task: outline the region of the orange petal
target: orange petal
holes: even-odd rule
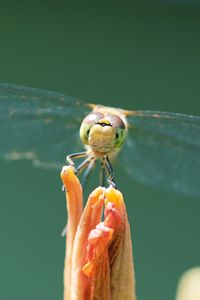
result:
[[[82,188],[78,179],[75,175],[72,167],[63,167],[61,173],[61,177],[65,188],[66,194],[67,207],[68,215],[67,227],[66,238],[66,252],[65,256],[64,279],[64,300],[70,300],[71,275],[71,271],[72,255],[74,243],[74,239],[81,216],[83,208],[82,192]]]
[[[71,288],[70,286],[71,292],[71,296],[70,300],[85,300],[90,299],[88,294],[89,292],[90,280],[86,277],[82,271],[82,267],[86,264],[87,246],[87,241],[90,231],[100,222],[101,218],[104,201],[104,188],[100,187],[91,193],[89,197],[81,218],[79,224],[75,238],[74,242],[74,246],[72,258],[72,269]]]
[[[132,255],[132,251],[129,226],[127,218],[125,206],[123,200],[122,194],[113,188],[105,189],[105,210],[104,215],[105,219],[104,222],[100,222],[90,233],[88,239],[86,264],[82,268],[83,272],[90,280],[90,285],[88,288],[88,299],[111,300],[123,299],[134,300],[136,299],[135,290],[135,285]]]
[[[110,272],[111,284],[111,288],[112,294],[111,299],[114,300],[126,299],[127,300],[136,300],[135,279],[133,260],[132,253],[132,247],[130,229],[128,218],[125,205],[122,194],[117,190],[112,188],[106,189],[106,203],[113,203],[118,210],[121,220],[118,224],[118,226],[114,233],[112,242],[109,247]]]

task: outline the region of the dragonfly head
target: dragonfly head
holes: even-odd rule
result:
[[[120,117],[114,114],[105,114],[98,112],[93,112],[86,116],[86,117],[83,121],[80,128],[80,135],[81,139],[84,144],[89,146],[95,154],[100,155],[105,155],[118,148],[121,148],[124,143],[127,131],[124,123]]]

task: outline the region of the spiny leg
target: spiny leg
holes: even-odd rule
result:
[[[79,175],[90,163],[92,159],[93,161],[93,157],[91,156],[87,157],[76,169],[77,175]]]
[[[100,186],[104,187],[105,185],[105,162],[103,158],[101,161],[100,176]]]
[[[97,160],[92,157],[90,160],[90,161],[83,175],[82,182],[82,184],[83,190],[85,186],[92,171],[95,163],[96,161]]]
[[[89,164],[90,158],[88,157],[76,168],[75,169],[75,164],[73,160],[74,159],[83,158],[81,157],[86,157],[88,155],[87,151],[85,151],[83,152],[71,154],[67,156],[66,157],[66,162],[68,162],[70,166],[72,166],[74,169],[75,174],[79,175],[81,171]],[[65,191],[65,189],[63,185],[62,187],[62,191]]]
[[[105,162],[105,168],[108,174],[109,175],[107,180],[110,185],[115,188],[116,188],[116,185],[114,179],[114,174],[112,166],[108,157],[109,156],[106,156],[103,158]]]
[[[86,153],[88,152],[86,151],[83,152],[71,154],[66,156],[66,162],[67,162],[72,166],[73,166],[74,168],[75,164],[73,160],[74,159],[83,158],[81,157],[85,157],[89,154]]]

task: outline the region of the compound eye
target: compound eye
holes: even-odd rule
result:
[[[113,129],[115,130],[115,147],[117,148],[121,148],[125,141],[127,133],[126,129],[117,128]]]
[[[112,114],[108,114],[107,116],[106,114],[106,119],[109,120],[110,123],[113,128],[124,129],[125,129],[125,125],[121,118],[119,116]]]
[[[91,113],[85,117],[82,123],[82,124],[85,123],[83,124],[93,125],[97,123],[98,123],[99,120],[105,117],[104,116],[102,113],[97,112],[93,112]]]
[[[127,132],[125,125],[123,121],[119,116],[112,114],[108,114],[106,117],[107,121],[108,119],[114,131],[115,135],[115,148],[121,148],[125,141]]]
[[[81,125],[80,130],[80,137],[83,143],[83,144],[88,145],[88,139],[90,131],[90,130],[98,121],[104,117],[104,115],[98,112],[93,112],[91,113],[85,117]]]

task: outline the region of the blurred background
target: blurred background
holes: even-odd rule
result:
[[[6,82],[46,89],[67,94],[87,101],[133,109],[160,110],[200,115],[200,8],[199,1],[164,1],[59,1],[55,2],[33,1],[2,2],[0,13],[0,82]],[[63,287],[62,277],[65,246],[65,240],[60,234],[66,222],[65,198],[61,190],[61,181],[57,171],[34,168],[30,161],[17,161],[7,162],[0,160],[1,175],[0,206],[0,299],[10,300],[14,299],[62,299]],[[138,300],[167,300],[175,298],[176,285],[180,274],[188,268],[200,264],[199,214],[200,208],[200,200],[146,187],[128,178],[121,177],[119,182],[126,201],[132,233],[137,285]]]

